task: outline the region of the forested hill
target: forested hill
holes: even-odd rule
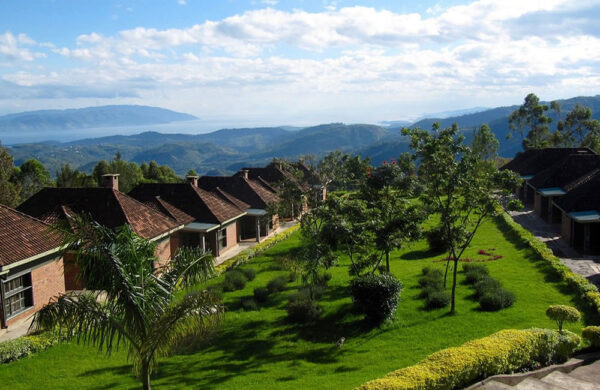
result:
[[[508,133],[508,118],[511,113],[519,107],[519,105],[495,108],[471,114],[440,119],[441,118],[433,118],[423,119],[411,125],[411,127],[419,127],[423,129],[430,129],[433,123],[440,122],[442,127],[448,127],[456,122],[469,138],[472,134],[473,129],[484,123],[488,124],[500,142],[499,155],[506,157],[512,157],[518,152],[522,150],[521,139],[516,136],[507,141],[506,137]],[[600,120],[600,95],[588,97],[577,97],[561,100],[557,100],[561,106],[561,115],[563,120],[567,112],[571,111],[577,103],[591,108],[593,112],[593,117]],[[558,119],[553,111],[549,110],[546,114],[553,119],[549,129],[554,130]],[[543,103],[549,105],[549,102]]]
[[[191,115],[156,107],[129,105],[113,105],[76,109],[32,111],[0,116],[0,132],[7,131],[44,131],[77,129],[118,126],[158,124],[197,119]]]

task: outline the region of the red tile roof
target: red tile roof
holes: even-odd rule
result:
[[[51,226],[41,221],[3,205],[0,205],[0,266],[5,266],[55,249],[58,251],[61,244],[60,235],[51,230]]]
[[[48,187],[43,189],[19,206],[18,210],[49,222],[55,222],[61,220],[67,220],[74,214],[87,214],[97,222],[109,228],[115,228],[128,223],[134,232],[144,238],[151,239],[161,235],[181,226],[176,220],[118,191],[108,188],[52,188]]]
[[[156,202],[157,196],[162,200],[167,202],[191,217],[197,222],[220,224],[235,218],[242,216],[247,208],[241,209],[231,202],[201,188],[196,187],[189,183],[147,183],[136,186],[130,193],[131,196],[143,202]]]
[[[264,186],[253,180],[244,178],[240,176],[233,176],[229,177],[221,176],[203,176],[199,178],[198,185],[205,190],[212,191],[218,187],[223,191],[248,204],[253,208],[260,209],[266,209],[268,204],[279,201],[278,196],[264,187]]]

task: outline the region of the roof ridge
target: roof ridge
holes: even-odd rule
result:
[[[6,208],[7,210],[33,220],[47,226],[51,228],[53,226],[52,225],[37,218],[8,206],[0,203],[0,207]]]

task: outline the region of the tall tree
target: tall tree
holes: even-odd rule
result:
[[[191,290],[191,286],[209,277],[213,271],[213,259],[211,255],[196,249],[181,249],[170,263],[159,270],[154,270],[155,256],[155,244],[135,235],[127,224],[117,231],[77,219],[74,224],[75,234],[66,236],[66,242],[71,250],[77,250],[77,262],[81,269],[82,280],[90,290],[81,294],[68,293],[53,300],[36,314],[32,325],[34,329],[59,330],[66,338],[94,345],[108,353],[121,344],[125,345],[128,350],[128,358],[133,361],[134,370],[140,377],[144,389],[151,389],[150,374],[157,364],[157,358],[169,353],[174,345],[191,336],[202,336],[218,322],[224,310],[218,300],[207,291]],[[98,299],[101,290],[104,299]]]
[[[582,145],[587,135],[594,127],[591,108],[578,104],[566,115],[564,123],[565,130],[569,136],[574,140],[576,145]]]
[[[119,190],[123,192],[128,192],[135,187],[135,186],[143,181],[143,176],[141,168],[134,162],[128,162],[122,159],[120,154],[118,151],[114,159],[109,162],[102,160],[95,166],[92,174],[97,183],[102,183],[102,175],[107,174],[119,174]]]
[[[57,187],[97,187],[97,183],[91,175],[88,175],[81,171],[72,169],[68,163],[60,167],[62,168],[56,172],[56,183]]]
[[[484,160],[493,160],[497,157],[497,153],[499,142],[495,136],[491,129],[487,124],[482,124],[479,128],[475,130],[472,147],[473,152],[480,158]]]
[[[464,143],[464,137],[459,134],[457,125],[441,130],[439,123],[435,123],[431,132],[419,129],[403,129],[403,134],[411,137],[411,146],[420,162],[419,177],[425,188],[421,195],[422,204],[432,213],[439,214],[439,226],[448,240],[449,250],[448,264],[453,263],[451,295],[451,313],[455,313],[455,301],[458,263],[484,220],[495,213],[498,194],[508,195],[515,189],[518,179],[515,175],[507,171],[498,172],[493,163],[481,160],[480,156]]]
[[[541,148],[547,146],[549,142],[548,139],[550,135],[549,130],[549,124],[552,120],[544,114],[548,110],[548,106],[540,104],[539,98],[535,94],[531,93],[526,96],[523,105],[509,115],[509,137],[514,132],[519,132],[521,136],[524,149],[537,148]],[[523,137],[524,131],[528,129],[527,137]]]
[[[42,187],[54,185],[49,172],[43,165],[42,163],[35,159],[29,159],[20,166],[18,172],[18,179],[21,185],[20,197],[22,201],[26,200],[32,195],[38,192]]]
[[[14,165],[13,158],[8,149],[4,147],[3,148],[0,142],[0,203],[12,207],[17,205],[19,198],[19,190],[18,183],[15,183],[14,176],[15,167]]]

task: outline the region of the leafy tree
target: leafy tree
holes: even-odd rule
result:
[[[591,108],[576,104],[572,111],[566,114],[564,123],[565,131],[568,135],[568,137],[574,140],[576,144],[581,145],[583,144],[587,134],[594,130],[595,122],[598,120],[593,120]]]
[[[151,161],[149,165],[144,163],[140,166],[142,172],[143,178],[147,181],[151,182],[166,183],[176,183],[182,181],[171,168],[165,165],[159,166],[156,161]]]
[[[29,159],[22,164],[19,168],[17,176],[21,186],[20,196],[21,200],[25,200],[45,186],[51,186],[54,184],[51,178],[50,173],[43,165],[42,163],[35,159]]]
[[[12,207],[16,206],[18,202],[19,190],[18,183],[15,183],[14,178],[14,169],[15,169],[12,156],[9,152],[7,148],[3,147],[0,142],[0,203]]]
[[[126,193],[133,189],[138,184],[142,182],[144,178],[141,168],[134,162],[129,162],[122,160],[119,152],[117,152],[114,159],[109,162],[102,160],[95,166],[92,175],[94,179],[97,183],[102,183],[102,176],[105,174],[119,174],[119,190]]]
[[[61,187],[65,188],[70,187],[97,187],[98,183],[94,180],[93,176],[88,175],[78,170],[73,170],[68,163],[60,167],[61,169],[55,173],[57,178],[56,183],[57,187]]]
[[[483,124],[482,126],[475,130],[472,147],[473,152],[480,158],[484,160],[493,160],[497,157],[497,153],[499,142],[495,136],[491,129],[487,124]]]
[[[521,136],[524,149],[535,148],[541,148],[547,146],[549,142],[548,139],[550,135],[548,125],[552,120],[544,114],[548,110],[548,106],[540,104],[539,98],[535,94],[531,93],[526,96],[523,105],[509,115],[509,130],[508,137],[512,136],[513,132],[518,132]],[[527,137],[523,137],[524,132],[528,129]]]
[[[204,335],[221,319],[223,308],[216,298],[207,291],[192,290],[191,286],[209,277],[213,272],[213,256],[196,249],[181,249],[173,260],[159,270],[154,269],[155,255],[155,244],[135,235],[127,224],[116,231],[92,223],[77,220],[74,229],[75,234],[66,236],[66,242],[71,250],[77,250],[77,262],[80,267],[82,280],[90,290],[81,294],[68,293],[53,300],[35,315],[32,327],[36,329],[59,330],[66,338],[92,344],[109,353],[123,343],[128,350],[128,358],[133,361],[134,370],[140,377],[144,389],[150,389],[150,374],[157,364],[157,358],[171,352],[173,347],[190,337]],[[99,294],[103,294],[103,299],[99,299]]]
[[[339,190],[356,189],[360,187],[361,181],[365,177],[365,173],[370,167],[370,161],[367,159],[361,159],[359,155],[352,156],[345,154],[338,150],[329,153],[322,158],[318,165],[318,172],[321,178],[321,184],[327,186],[332,190]]]
[[[509,195],[516,187],[518,179],[515,174],[507,171],[498,172],[491,162],[482,161],[479,155],[463,143],[464,137],[459,134],[457,125],[441,130],[439,123],[435,123],[431,132],[419,129],[403,129],[403,134],[411,136],[411,146],[420,162],[419,177],[426,187],[421,195],[422,204],[426,206],[429,212],[439,214],[439,227],[448,239],[449,253],[447,268],[453,262],[451,298],[451,313],[455,313],[455,303],[458,263],[484,219],[495,213],[496,195]]]
[[[198,174],[194,169],[190,169],[186,174],[186,176],[198,176]]]

